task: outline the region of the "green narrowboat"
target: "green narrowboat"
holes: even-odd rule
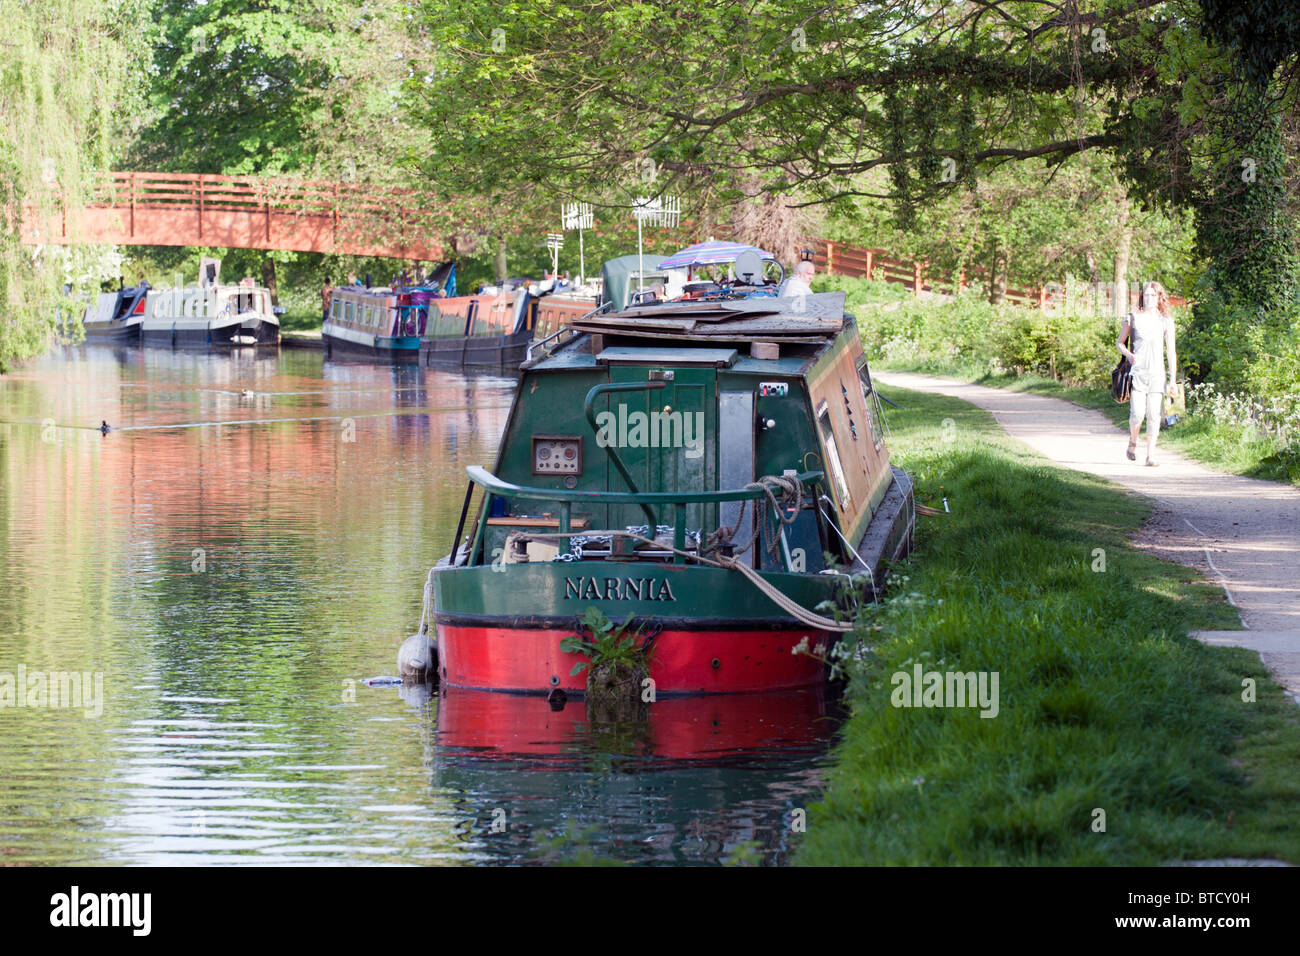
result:
[[[881,413],[853,317],[845,313],[843,292],[778,298],[768,289],[729,289],[709,299],[644,303],[578,318],[528,351],[494,470],[473,466],[454,546],[432,575],[433,624],[443,685],[496,691],[582,694],[585,677],[570,673],[583,658],[560,648],[590,606],[639,634],[657,694],[739,693],[815,686],[825,680],[824,656],[844,628],[817,607],[842,597],[844,575],[860,576],[871,596],[891,564],[910,550],[915,517],[911,480],[889,462]],[[476,487],[480,503],[467,524]]]

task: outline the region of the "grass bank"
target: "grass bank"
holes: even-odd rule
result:
[[[895,580],[892,598],[870,616],[885,627],[847,690],[852,709],[823,802],[810,809],[803,864],[1153,864],[1191,858],[1272,857],[1300,861],[1300,710],[1272,683],[1256,655],[1241,649],[1209,648],[1185,636],[1189,629],[1239,627],[1221,592],[1186,569],[1139,553],[1125,543],[1147,514],[1146,505],[1090,476],[1058,468],[1005,436],[986,412],[950,398],[889,389],[904,407],[889,412],[894,457],[916,477],[919,500],[937,506],[946,494],[952,514],[922,520],[915,559]],[[918,662],[926,670],[999,673],[998,715],[984,719],[977,708],[892,707],[895,672],[911,673]],[[1257,701],[1242,701],[1244,679],[1255,681]]]
[[[280,318],[281,331],[314,332],[319,334],[323,321],[320,309],[311,310],[303,308],[294,309],[290,307]]]

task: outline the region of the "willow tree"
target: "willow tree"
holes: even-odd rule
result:
[[[5,26],[0,45],[0,371],[43,350],[57,330],[63,268],[56,248],[23,243],[22,230],[69,222],[75,229],[76,213],[121,141],[119,122],[137,103],[133,81],[143,65],[137,34],[142,18],[142,3],[135,0],[43,0],[39,3],[0,0],[0,22]]]

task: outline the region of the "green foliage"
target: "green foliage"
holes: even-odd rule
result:
[[[1210,267],[1201,279],[1195,298],[1211,313],[1219,310],[1218,299],[1237,308],[1270,310],[1295,304],[1300,296],[1300,263],[1297,259],[1287,185],[1288,163],[1279,116],[1268,109],[1268,85],[1223,82],[1210,114],[1209,128],[1215,151],[1207,163],[1206,188],[1198,198],[1196,215],[1197,251]],[[1223,322],[1221,313],[1212,319],[1198,316],[1198,323]]]
[[[919,300],[902,285],[833,277],[818,277],[817,289],[840,287],[848,291],[847,309],[856,316],[868,358],[889,364],[938,369],[954,366],[976,366],[985,372],[1041,372],[1066,381],[1095,384],[1107,379],[1114,362],[1116,321],[1081,307],[1049,313],[1040,309],[1007,305],[991,306],[977,293]]]
[[[1270,80],[1280,63],[1300,52],[1300,8],[1286,0],[1200,0],[1205,31],[1228,50],[1248,78],[1264,82]]]
[[[1134,208],[1112,170],[1104,164],[1075,157],[1048,171],[1024,164],[999,169],[963,188],[918,206],[913,229],[898,229],[892,222],[887,202],[866,200],[830,218],[824,227],[827,238],[887,250],[892,258],[928,260],[927,274],[950,276],[964,268],[974,289],[988,294],[988,279],[975,277],[975,268],[992,269],[995,249],[1007,258],[1009,286],[1022,288],[1062,281],[1067,274],[1095,281],[1112,281],[1115,256],[1123,241],[1130,243],[1129,275],[1156,278],[1176,294],[1191,288],[1193,232],[1188,214]]]
[[[514,5],[507,16],[490,0],[463,0],[450,7],[428,2],[421,17],[436,50],[435,68],[407,85],[421,115],[436,130],[425,168],[457,189],[503,198],[511,187],[540,186],[598,200],[660,190],[682,194],[698,214],[739,197],[742,176],[772,191],[824,201],[865,244],[930,256],[939,268],[1007,261],[1021,282],[1042,281],[1068,273],[1104,279],[1121,234],[1133,229],[1135,268],[1180,279],[1165,286],[1185,291],[1202,266],[1187,262],[1187,210],[1211,211],[1224,229],[1245,228],[1232,199],[1219,190],[1223,136],[1213,118],[1219,108],[1221,77],[1236,62],[1295,66],[1294,12],[1275,9],[1282,0],[1254,0],[1209,32],[1197,3],[1181,0],[1157,7],[1086,0],[1070,16],[1005,0],[933,10],[882,3],[830,4],[813,14],[798,5],[685,2],[672,5],[568,2]],[[1244,282],[1255,295],[1272,294],[1287,272],[1279,190],[1287,173],[1263,159],[1272,179],[1254,194],[1264,208],[1249,222],[1271,222],[1265,243],[1215,241],[1202,227],[1202,245],[1212,260],[1244,253],[1270,282]],[[1267,104],[1275,127],[1284,88],[1271,89],[1272,73],[1257,82],[1256,105]],[[850,211],[862,196],[889,201],[855,224]],[[1234,133],[1260,129],[1259,116],[1224,114]],[[1117,168],[1143,208],[1133,213],[1107,164]]]
[[[578,634],[565,637],[560,643],[561,652],[582,654],[589,659],[574,665],[570,673],[575,676],[590,667],[607,666],[626,671],[645,665],[645,651],[635,643],[640,631],[627,634],[628,625],[615,626],[601,610],[593,606],[587,608],[579,620],[580,629]],[[590,638],[583,636],[582,630],[589,632]]]
[[[1049,314],[1037,309],[1008,306],[992,307],[974,295],[918,300],[905,286],[836,276],[816,278],[818,290],[841,289],[847,292],[848,310],[857,317],[865,350],[875,365],[952,375],[996,386],[1055,395],[1109,413],[1119,426],[1126,427],[1128,408],[1114,404],[1108,392],[1109,374],[1116,361],[1117,321],[1083,309]],[[1160,440],[1217,467],[1263,479],[1300,483],[1300,348],[1293,330],[1300,321],[1291,311],[1227,310],[1219,300],[1202,303],[1200,318],[1213,320],[1202,326],[1184,309],[1175,310],[1179,364],[1194,384],[1188,391],[1188,413],[1176,428],[1163,432]],[[1213,380],[1206,380],[1206,369],[1215,369]]]
[[[238,175],[252,173],[298,173],[345,181],[389,182],[395,177],[395,163],[404,152],[420,150],[424,132],[404,123],[397,93],[405,77],[409,38],[402,21],[403,4],[393,0],[267,0],[251,5],[244,0],[157,0],[153,42],[153,109],[138,139],[133,160],[145,168]]]
[[[1265,308],[1254,303],[1228,299],[1211,290],[1197,306],[1180,345],[1180,358],[1193,382],[1213,381],[1222,391],[1237,391],[1261,399],[1300,392],[1300,302],[1294,301]]]

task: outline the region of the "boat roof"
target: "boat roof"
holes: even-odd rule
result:
[[[262,291],[269,292],[268,287],[260,285],[246,285],[239,283],[222,282],[207,285],[197,284],[189,284],[181,286],[169,286],[153,288],[149,288],[147,292],[158,293],[180,292],[185,294],[202,293],[224,293],[233,292],[244,293]],[[132,291],[128,288],[127,292]]]
[[[586,316],[571,323],[574,330],[616,335],[707,342],[751,342],[756,341],[819,342],[834,338],[844,325],[846,293],[839,291],[787,297],[760,295],[744,298],[684,299],[633,306],[617,311]]]
[[[711,300],[679,300],[585,316],[570,323],[577,334],[549,354],[524,365],[547,371],[563,371],[611,365],[693,364],[742,371],[798,375],[811,367],[853,319],[844,313],[845,292],[829,292],[804,296]],[[754,358],[752,343],[769,343],[779,345],[775,358]]]
[[[777,359],[759,359],[737,349],[724,350],[687,348],[606,348],[594,354],[586,348],[564,348],[540,360],[532,367],[544,372],[565,372],[624,364],[657,366],[662,365],[694,365],[726,369],[733,372],[778,375],[801,375],[813,364],[820,349],[813,350],[810,355],[806,345],[801,351],[783,350]],[[718,357],[704,352],[726,351],[728,355]],[[572,341],[579,346],[588,337],[584,335]]]
[[[387,295],[392,293],[392,287],[375,285],[376,286],[347,285],[331,288],[331,293],[360,295],[377,294]]]

